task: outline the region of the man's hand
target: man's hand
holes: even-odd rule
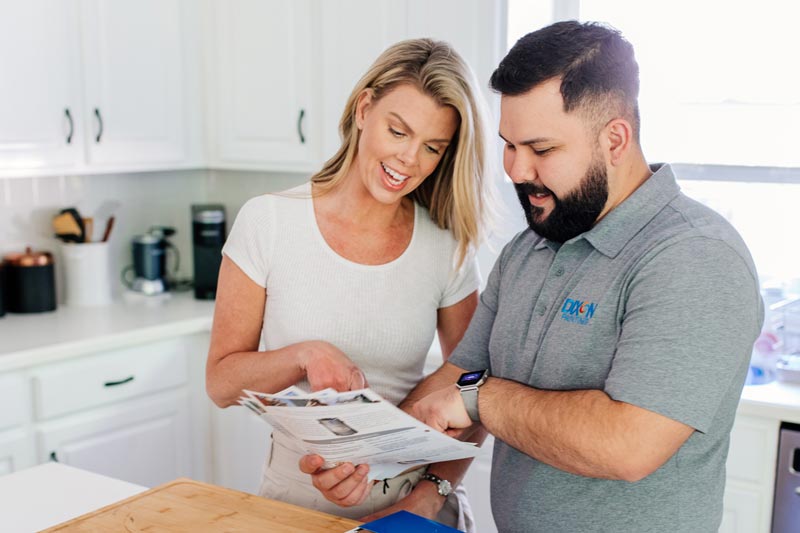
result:
[[[310,341],[299,344],[301,366],[305,373],[313,392],[330,387],[339,392],[362,389],[368,387],[366,379],[362,371],[340,350],[333,345],[323,341]]]
[[[342,507],[348,507],[358,505],[365,501],[373,485],[367,478],[369,467],[365,465],[355,466],[351,463],[344,463],[333,468],[325,470],[321,469],[324,463],[324,459],[318,455],[304,455],[299,462],[300,471],[311,475],[313,486],[321,492],[326,499]]]
[[[454,384],[436,391],[415,402],[411,409],[411,415],[435,429],[445,433],[452,437],[457,438],[468,428],[473,424],[466,410],[459,390]]]

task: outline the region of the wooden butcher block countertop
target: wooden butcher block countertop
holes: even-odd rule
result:
[[[263,533],[341,533],[358,526],[359,522],[213,485],[184,478],[180,478],[142,493],[53,527],[44,531],[61,533],[84,532],[149,532],[247,532],[251,531]]]

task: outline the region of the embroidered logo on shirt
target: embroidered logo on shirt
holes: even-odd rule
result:
[[[593,302],[588,302],[567,298],[566,298],[561,309],[562,319],[568,322],[584,325],[588,324],[591,319],[592,318],[597,307],[597,304]]]

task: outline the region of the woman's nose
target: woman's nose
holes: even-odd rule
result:
[[[406,166],[412,166],[416,164],[417,160],[417,155],[420,148],[416,143],[406,143],[403,148],[398,155],[398,159]]]

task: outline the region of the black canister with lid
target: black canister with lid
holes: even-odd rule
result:
[[[4,296],[5,292],[4,288],[5,286],[5,271],[4,264],[0,260],[0,317],[5,316],[5,311]]]
[[[53,254],[46,252],[34,252],[28,247],[24,253],[12,253],[3,257],[3,266],[5,282],[3,289],[6,310],[13,313],[32,313],[52,311],[56,309],[56,298],[54,264]]]

